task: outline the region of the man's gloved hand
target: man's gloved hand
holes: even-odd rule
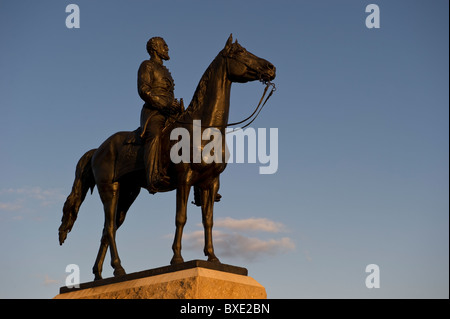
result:
[[[183,111],[184,108],[182,104],[179,100],[175,99],[174,100],[171,106],[170,107],[170,115],[177,114]]]

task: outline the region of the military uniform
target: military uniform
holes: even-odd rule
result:
[[[146,133],[152,135],[157,127],[159,131],[160,132],[168,115],[170,115],[172,105],[174,101],[174,81],[169,71],[164,65],[156,63],[150,60],[142,62],[138,72],[138,94],[145,103],[142,107],[140,124],[142,129],[146,126]],[[146,123],[147,121],[151,121],[146,125]]]
[[[169,115],[174,112],[173,104],[175,100],[174,95],[174,81],[168,69],[163,65],[150,60],[147,60],[142,62],[138,71],[138,94],[145,103],[142,108],[141,112],[140,123],[145,143],[144,161],[146,167],[148,187],[150,192],[156,192],[157,183],[160,182],[164,174],[160,161],[160,155],[161,151],[160,142],[160,134]]]

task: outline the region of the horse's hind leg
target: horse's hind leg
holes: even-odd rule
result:
[[[104,260],[108,247],[108,241],[106,231],[104,227],[99,250],[93,269],[94,277],[95,275],[94,280],[98,280],[102,279],[101,273],[102,273],[103,264]]]
[[[126,214],[132,204],[140,193],[140,186],[136,187],[121,187],[118,203],[116,218],[116,231],[123,224]],[[103,279],[101,275],[103,264],[109,244],[108,243],[107,233],[105,229],[104,229],[98,254],[93,268],[93,272],[95,276],[95,280]]]
[[[110,249],[111,257],[111,265],[114,269],[114,276],[118,276],[126,274],[121,264],[116,245],[115,236],[117,228],[116,217],[119,195],[119,184],[120,183],[116,182],[111,184],[107,183],[97,184],[98,188],[101,199],[104,207],[105,219],[103,234],[106,238],[106,242]]]

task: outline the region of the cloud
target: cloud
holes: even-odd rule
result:
[[[291,238],[287,237],[277,238],[269,238],[265,239],[252,236],[248,236],[244,233],[248,231],[254,232],[257,231],[272,233],[276,233],[285,231],[285,226],[281,223],[275,222],[265,218],[253,218],[238,220],[227,217],[214,222],[215,227],[225,229],[225,231],[213,229],[213,239],[215,251],[218,257],[235,257],[243,259],[247,261],[254,261],[266,257],[288,252],[295,249],[295,245]],[[183,237],[183,248],[190,250],[202,251],[204,244],[204,234],[203,229],[189,233],[185,233]],[[231,232],[226,231],[231,229]]]
[[[295,245],[290,238],[286,237],[278,239],[268,239],[266,240],[254,237],[247,237],[243,235],[235,233],[230,234],[222,233],[215,237],[215,244],[218,248],[218,252],[223,256],[231,257],[233,256],[237,256],[249,261],[253,261],[264,256],[273,256],[277,254],[284,253],[294,249]]]
[[[214,227],[224,228],[241,231],[261,231],[273,233],[276,233],[285,231],[285,226],[281,223],[272,221],[266,218],[251,218],[238,220],[230,217],[226,217],[218,220],[214,222]]]
[[[39,201],[45,205],[49,202],[53,202],[60,199],[64,198],[59,189],[43,189],[40,187],[25,187],[21,188],[12,189],[14,188],[4,189],[0,190],[0,195],[5,195],[18,196],[23,198],[34,199]]]
[[[0,210],[7,211],[17,211],[22,209],[23,207],[23,205],[19,203],[4,202],[0,202]]]
[[[58,280],[49,278],[49,277],[46,273],[44,280],[44,285],[46,286],[51,285],[58,284],[61,282]]]
[[[310,254],[310,251],[308,249],[304,249],[304,251],[303,252],[305,257],[308,262],[312,262],[313,259],[312,258]]]
[[[29,216],[38,212],[40,207],[47,207],[58,204],[62,205],[62,203],[65,197],[59,189],[44,189],[40,187],[24,187],[20,188],[14,188],[0,189],[0,211],[7,212],[11,212],[15,214],[14,216],[10,217],[15,220],[21,220],[25,218],[24,216]],[[33,220],[39,220],[41,216],[33,216]]]

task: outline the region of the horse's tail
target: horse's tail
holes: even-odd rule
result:
[[[59,240],[61,246],[66,239],[68,231],[70,232],[76,219],[80,207],[89,189],[92,191],[95,186],[95,181],[91,165],[91,160],[96,149],[92,149],[84,154],[77,163],[74,183],[70,194],[65,201],[63,208],[63,214],[60,227],[59,228]]]

